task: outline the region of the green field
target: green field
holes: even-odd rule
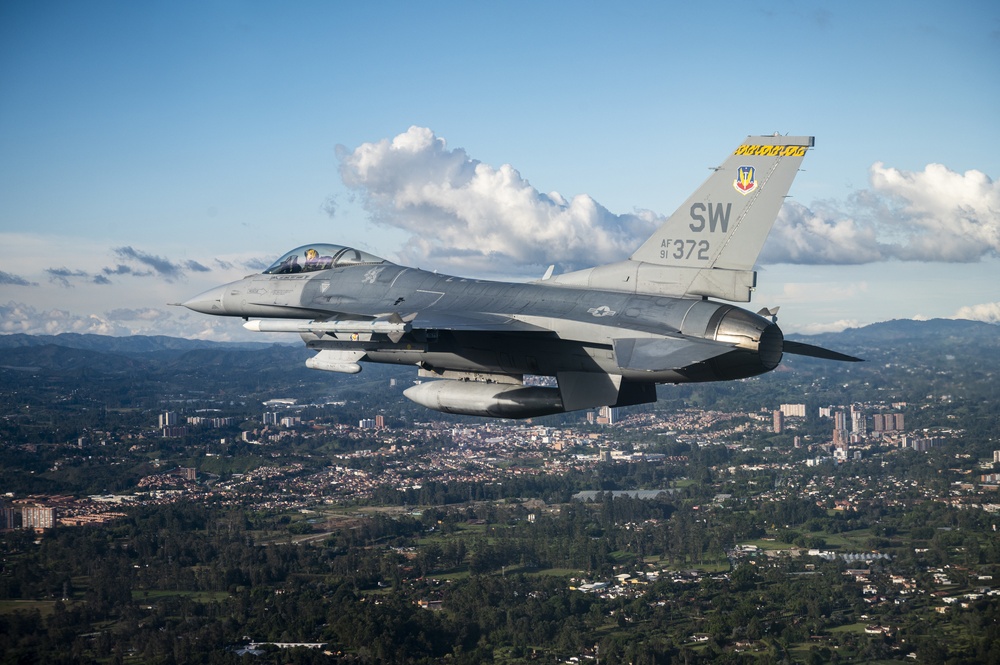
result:
[[[0,614],[12,614],[16,612],[31,612],[38,611],[44,617],[51,615],[54,611],[55,601],[29,600],[0,600]]]

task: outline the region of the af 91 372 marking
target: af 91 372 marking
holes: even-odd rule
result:
[[[709,260],[710,243],[706,240],[697,241],[690,239],[664,239],[661,244],[660,255],[660,259],[690,260],[693,255],[696,260],[705,261]]]

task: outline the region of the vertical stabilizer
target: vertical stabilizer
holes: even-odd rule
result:
[[[814,138],[805,136],[766,136],[747,138],[627,261],[554,277],[547,283],[676,296],[711,296],[734,301],[749,301],[756,277],[753,267],[806,152],[814,145]]]
[[[763,137],[748,137],[688,200],[631,256],[631,260],[663,265],[742,270],[751,270],[808,148],[814,145],[814,137],[767,136]]]

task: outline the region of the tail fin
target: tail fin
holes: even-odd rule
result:
[[[631,260],[664,265],[741,270],[751,270],[808,148],[814,145],[813,137],[770,136],[766,137],[749,137],[667,221],[631,256]]]
[[[757,279],[753,267],[806,152],[814,143],[814,137],[767,136],[747,138],[706,181],[627,261],[554,277],[548,282],[634,292],[682,296],[712,296],[734,301],[748,301]]]

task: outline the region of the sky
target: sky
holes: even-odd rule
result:
[[[551,263],[561,272],[624,259],[749,135],[783,133],[816,137],[758,262],[758,287],[750,308],[781,306],[779,324],[785,332],[826,333],[892,319],[966,318],[1000,324],[1000,5],[994,2],[801,2],[744,3],[442,2],[153,2],[16,0],[0,3],[0,333],[162,334],[218,340],[248,339],[238,320],[204,316],[170,304],[257,271],[294,246],[322,242],[354,246],[396,262],[463,276],[521,281],[538,278]]]

